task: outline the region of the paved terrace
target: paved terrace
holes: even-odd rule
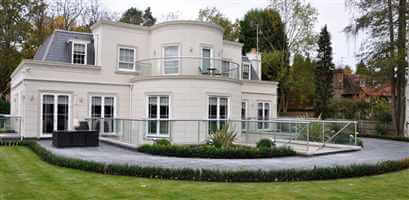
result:
[[[56,154],[67,157],[93,161],[107,163],[125,164],[143,166],[152,166],[168,168],[183,168],[229,170],[266,170],[289,169],[311,169],[315,166],[320,167],[327,167],[348,165],[355,164],[375,164],[380,161],[393,160],[400,160],[409,157],[409,143],[375,139],[370,139],[364,138],[363,141],[365,147],[360,151],[310,157],[304,157],[298,156],[281,158],[259,159],[213,159],[181,158],[154,156],[133,151],[110,145],[102,142],[99,147],[83,148],[73,148],[57,149],[53,147],[50,140],[39,141],[39,144]]]

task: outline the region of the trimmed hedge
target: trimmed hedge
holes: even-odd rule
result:
[[[107,164],[69,158],[53,154],[35,142],[33,141],[25,141],[17,144],[20,145],[26,145],[44,161],[58,166],[106,174],[115,175],[135,176],[139,177],[160,179],[183,180],[203,181],[224,182],[280,182],[301,181],[324,180],[359,177],[366,176],[384,174],[382,173],[394,172],[409,168],[409,158],[399,161],[386,161],[371,165],[367,164],[333,167],[319,168],[315,168],[311,170],[299,170],[293,169],[283,170],[259,171],[253,170],[231,171],[227,171],[200,169],[172,169],[153,167],[145,167],[114,164]]]
[[[296,152],[290,148],[285,147],[263,148],[255,148],[237,145],[232,147],[224,148],[218,148],[211,145],[170,145],[146,144],[141,146],[136,149],[140,152],[149,154],[154,155],[176,157],[201,158],[229,159],[243,159],[266,158],[292,156],[296,155]]]

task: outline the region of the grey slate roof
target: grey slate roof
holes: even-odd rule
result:
[[[87,52],[87,65],[94,65],[95,52],[94,45],[93,35],[90,33],[73,32],[60,30],[55,30],[53,34],[47,38],[38,50],[34,56],[34,60],[50,61],[56,61],[60,62],[71,63],[71,51],[72,45],[69,40],[78,40],[89,41]]]

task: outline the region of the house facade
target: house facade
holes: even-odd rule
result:
[[[146,137],[167,137],[172,130],[169,124],[170,120],[209,120],[209,128],[218,126],[227,120],[270,120],[277,117],[277,83],[262,81],[260,56],[256,54],[242,55],[242,43],[223,40],[223,29],[217,25],[194,21],[171,21],[148,27],[105,21],[100,21],[92,27],[92,33],[72,32],[57,30],[46,40],[32,60],[23,60],[11,76],[11,115],[22,117],[21,133],[27,138],[49,137],[53,131],[66,130],[73,130],[78,122],[93,118],[146,120]],[[102,131],[108,133],[114,132],[115,124],[107,120]]]

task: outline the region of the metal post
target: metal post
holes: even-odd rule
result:
[[[196,144],[200,144],[200,120],[198,120],[198,125],[197,134],[198,138],[197,142],[199,142]]]
[[[325,144],[325,124],[323,120],[322,125],[322,143]]]
[[[307,129],[307,152],[309,152],[309,129],[310,125],[308,122]]]
[[[355,145],[357,145],[357,134],[358,136],[357,129],[357,122],[355,122],[354,125],[354,130],[355,128],[354,133],[355,137],[354,138],[355,142],[354,140]]]

